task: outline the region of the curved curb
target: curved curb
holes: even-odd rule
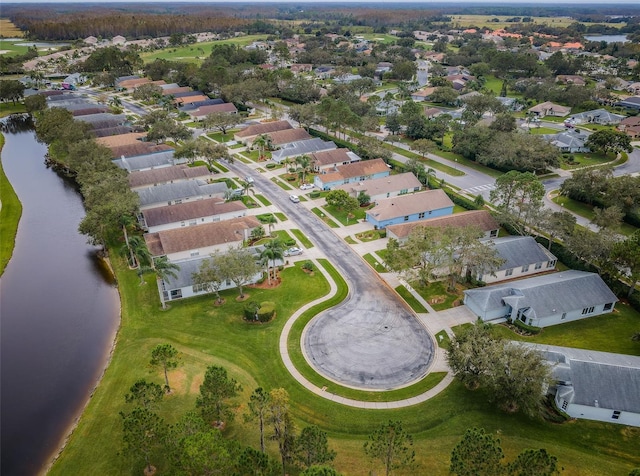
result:
[[[289,373],[303,386],[314,394],[333,402],[356,408],[371,409],[396,409],[415,405],[431,399],[445,389],[454,378],[450,372],[435,386],[422,394],[402,400],[383,402],[371,402],[352,399],[333,394],[316,386],[304,377],[293,364],[288,351],[288,340],[291,329],[296,320],[308,309],[333,297],[337,292],[337,285],[325,268],[315,260],[313,260],[320,271],[330,284],[329,294],[308,303],[299,309],[288,319],[283,328],[279,342],[279,349],[282,360]],[[442,357],[441,350],[436,344],[435,358],[431,366],[432,368],[435,361]]]

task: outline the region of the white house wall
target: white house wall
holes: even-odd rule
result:
[[[166,254],[167,257],[170,262],[174,262],[191,258],[198,256],[207,256],[216,251],[224,251],[228,250],[230,246],[234,246],[242,243],[242,240],[239,241],[222,243],[220,244],[202,248],[195,250],[188,250],[174,253]]]
[[[488,273],[480,277],[480,280],[488,284],[517,278],[526,277],[545,272],[551,271],[555,268],[556,260],[550,260],[542,263],[541,269],[535,269],[536,263],[528,264],[528,271],[523,271],[523,266],[512,268],[512,275],[507,275],[507,269],[495,272],[495,277]]]
[[[574,418],[594,420],[609,423],[615,423],[633,426],[640,427],[640,414],[628,412],[621,412],[618,419],[612,419],[615,409],[609,409],[569,403],[564,411],[570,416]],[[562,399],[558,402],[558,407],[562,409]]]
[[[579,320],[609,313],[613,311],[615,304],[608,310],[604,310],[605,303],[593,307],[594,311],[586,314],[582,314],[582,309],[572,311],[565,313],[564,318],[562,313],[555,314],[550,316],[540,317],[530,320],[531,324],[529,324],[529,319],[527,320],[527,324],[539,327],[545,327]]]
[[[205,290],[201,291],[194,291],[194,285],[190,285],[179,288],[166,290],[164,292],[164,297],[165,301],[169,301],[181,299],[207,294],[214,296],[214,293]],[[255,274],[250,280],[248,284],[254,284],[260,280],[264,274],[262,270]],[[225,282],[220,288],[220,292],[229,289],[236,288],[235,284],[232,282]],[[180,293],[178,298],[177,291]]]

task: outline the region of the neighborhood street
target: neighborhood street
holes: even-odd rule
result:
[[[301,203],[293,204],[283,190],[264,176],[254,173],[250,167],[236,161],[226,166],[240,176],[253,175],[255,182],[254,186],[299,226],[320,251],[320,255],[328,257],[349,285],[349,294],[346,300],[316,317],[306,329],[303,349],[311,365],[321,374],[329,379],[351,387],[372,390],[383,390],[404,386],[421,378],[427,373],[434,358],[435,344],[432,336],[389,286],[352,250],[350,246]]]

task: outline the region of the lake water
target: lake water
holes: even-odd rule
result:
[[[607,43],[620,42],[624,42],[628,41],[627,39],[627,35],[588,35],[583,38],[589,41],[599,42],[603,41]]]
[[[23,212],[18,231],[14,253],[0,281],[1,321],[0,349],[1,369],[1,471],[3,476],[34,475],[42,472],[64,440],[66,434],[80,414],[103,370],[119,321],[119,302],[117,290],[111,278],[95,255],[95,248],[86,244],[86,238],[77,232],[77,225],[84,215],[82,202],[72,183],[64,180],[44,164],[45,146],[37,142],[33,131],[5,131],[5,144],[2,154],[3,168],[23,204]]]
[[[23,42],[19,43],[16,43],[16,46],[25,46],[29,47],[34,46],[37,48],[58,48],[71,45],[68,43],[56,43],[36,42]]]

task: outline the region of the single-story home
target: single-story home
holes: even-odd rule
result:
[[[640,116],[630,116],[632,117],[627,117],[620,122],[618,126],[618,130],[624,132],[632,138],[640,137]]]
[[[170,146],[166,144],[157,144],[149,142],[139,142],[135,143],[109,147],[110,148],[113,159],[119,158],[125,158],[145,155],[169,151],[173,152],[174,149]],[[179,161],[174,161],[173,165],[186,162],[186,159]]]
[[[493,238],[498,236],[500,226],[497,222],[487,210],[471,210],[446,216],[386,226],[387,237],[396,239],[400,244],[404,244],[413,230],[420,227],[439,227],[437,228],[474,226],[484,232],[484,238]]]
[[[198,92],[190,93],[190,95],[182,97],[176,97],[174,102],[178,107],[182,105],[189,104],[202,101],[209,99],[208,96]]]
[[[305,140],[286,144],[281,148],[273,152],[272,153],[272,160],[277,163],[280,163],[289,158],[296,157],[302,155],[310,155],[316,152],[335,149],[336,147],[332,141],[325,141],[319,138],[312,138],[314,139]]]
[[[320,172],[334,170],[335,167],[339,165],[345,165],[351,163],[360,161],[361,159],[358,155],[346,148],[340,148],[319,152],[311,153],[312,165],[314,172]]]
[[[435,87],[425,87],[411,93],[411,99],[414,101],[425,101],[429,99],[429,98],[433,93],[436,89]]]
[[[366,212],[366,220],[377,229],[381,229],[390,225],[421,220],[449,215],[453,213],[454,204],[442,189],[436,189],[417,193],[378,200],[376,206]]]
[[[254,124],[247,127],[239,131],[234,134],[234,140],[245,143],[248,145],[259,135],[266,134],[282,130],[291,129],[294,127],[286,120],[279,120],[281,121],[276,121]]]
[[[556,384],[549,390],[554,396],[557,407],[573,418],[592,420],[640,427],[640,357],[581,349],[546,345],[524,344],[537,350],[552,364],[552,374]]]
[[[99,114],[82,115],[73,119],[89,123],[94,129],[98,128],[111,127],[117,126],[124,125],[127,119],[125,114],[116,115],[109,113],[97,113]]]
[[[175,262],[180,268],[175,271],[176,277],[168,277],[158,282],[159,291],[162,295],[161,298],[166,302],[174,300],[187,298],[208,293],[209,292],[204,285],[195,284],[193,278],[193,274],[199,271],[203,262],[210,258],[207,256],[199,256]],[[220,290],[224,290],[234,288],[235,284],[230,281],[226,281],[221,285]],[[257,283],[262,277],[262,270],[249,280],[249,284]]]
[[[124,134],[113,136],[103,137],[95,139],[96,143],[104,146],[109,148],[116,147],[138,143],[143,141],[146,137],[147,133],[133,132],[135,133]]]
[[[203,106],[215,105],[219,104],[223,104],[225,103],[222,99],[218,98],[208,99],[187,104],[179,107],[179,111],[183,112],[187,112],[195,110]]]
[[[195,121],[199,121],[205,118],[207,115],[215,113],[222,113],[237,114],[237,109],[234,104],[230,103],[224,103],[220,104],[217,104],[201,106],[191,110],[185,112]]]
[[[369,180],[390,176],[390,170],[386,163],[381,159],[371,159],[373,160],[360,161],[351,163],[344,165],[338,165],[331,169],[324,170],[321,174],[315,176],[313,184],[322,190],[331,190],[341,185],[356,182],[363,182]]]
[[[113,126],[111,127],[103,127],[96,129],[94,127],[93,132],[96,137],[102,137],[114,135],[130,133],[134,129],[130,126]]]
[[[143,225],[151,234],[159,231],[190,226],[201,225],[207,223],[218,222],[234,218],[238,218],[246,215],[247,208],[242,201],[237,200],[225,202],[223,198],[211,198],[183,203],[143,210],[141,214],[143,218]]]
[[[63,89],[73,89],[78,85],[82,84],[87,81],[87,77],[81,73],[73,73],[64,78],[61,85]]]
[[[566,84],[570,84],[580,86],[586,85],[586,81],[583,77],[576,75],[556,75],[555,82]]]
[[[271,144],[275,147],[280,147],[286,144],[312,139],[312,137],[305,129],[301,128],[297,128],[293,129],[289,129],[278,131],[271,132],[266,134],[271,140]]]
[[[536,242],[534,238],[529,236],[509,236],[507,237],[492,239],[492,246],[497,252],[499,257],[503,259],[504,263],[496,270],[492,273],[479,273],[477,279],[486,283],[492,283],[550,271],[555,269],[557,258],[549,251],[540,244]]]
[[[226,250],[231,246],[241,245],[250,238],[251,231],[261,225],[258,219],[252,215],[228,220],[188,227],[165,230],[154,233],[145,233],[144,238],[150,253],[154,257],[167,256],[168,260],[172,262],[197,256],[206,256],[217,250],[222,251]]]
[[[200,179],[205,181],[213,176],[206,166],[202,166],[190,167],[184,164],[174,166],[164,167],[140,171],[134,171],[130,173],[128,177],[129,185],[132,190],[168,183],[176,183],[189,180]]]
[[[177,183],[168,183],[150,187],[134,190],[139,196],[140,200],[140,210],[146,210],[151,208],[177,204],[209,198],[223,198],[229,189],[225,182],[208,183],[198,180],[191,180]]]
[[[421,191],[422,185],[412,172],[407,172],[401,174],[385,176],[368,180],[351,182],[347,184],[335,186],[335,189],[347,191],[351,196],[356,197],[361,193],[369,195],[371,201],[376,201],[383,198],[390,198],[396,196]],[[364,164],[371,161],[358,162]]]
[[[148,170],[157,168],[168,167],[180,164],[186,162],[186,159],[176,159],[174,156],[174,149],[164,151],[128,157],[123,156],[119,159],[111,160],[117,166],[130,172]]]
[[[569,322],[611,312],[618,300],[614,293],[610,290],[598,274],[574,270],[558,272],[481,288],[466,290],[464,304],[475,314],[484,321],[494,321],[506,319],[518,319],[528,325],[542,327]]]
[[[570,129],[556,134],[544,134],[542,137],[548,142],[558,148],[561,152],[570,153],[590,152],[590,148],[585,145],[588,135],[583,131],[574,129]]]
[[[591,123],[605,125],[611,125],[618,124],[627,116],[612,113],[604,109],[597,109],[595,110],[587,111],[572,115],[568,118],[576,124]]]
[[[619,106],[627,108],[632,109],[640,110],[640,96],[632,96],[625,99],[616,103],[616,106]]]
[[[539,104],[529,109],[528,112],[533,114],[539,117],[551,116],[562,117],[567,116],[571,112],[571,108],[567,107],[547,101]]]

